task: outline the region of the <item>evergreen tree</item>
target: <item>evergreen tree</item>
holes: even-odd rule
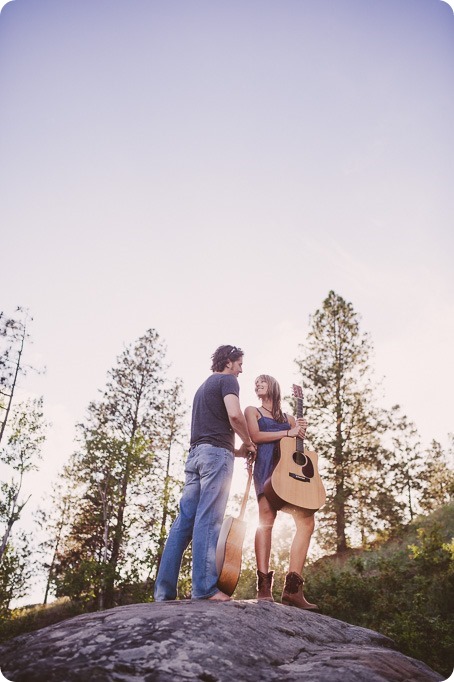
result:
[[[157,547],[156,551],[149,552],[149,574],[157,575],[166,539],[170,528],[176,516],[178,508],[178,496],[181,491],[184,466],[184,458],[180,457],[179,464],[175,461],[176,453],[181,453],[183,448],[182,437],[185,433],[182,420],[187,412],[183,397],[183,385],[181,380],[177,379],[168,389],[162,408],[162,415],[166,428],[163,433],[164,440],[162,450],[161,461],[162,471],[158,471],[158,483],[162,483],[161,502],[161,515],[159,521],[150,523],[155,537],[152,546]],[[154,512],[151,517],[154,519]]]
[[[30,497],[23,497],[23,482],[27,473],[38,468],[37,464],[41,456],[41,449],[45,436],[46,425],[43,414],[43,398],[14,403],[20,375],[25,376],[30,368],[24,364],[24,351],[26,342],[29,338],[28,325],[32,319],[26,309],[18,307],[15,312],[15,317],[8,317],[0,311],[0,512],[0,609],[7,611],[11,599],[22,597],[30,575],[29,557],[31,553],[29,536],[24,533],[13,533],[13,529]]]
[[[22,510],[28,501],[30,496],[24,500],[21,497],[24,477],[28,471],[37,470],[37,460],[41,458],[41,447],[45,437],[45,424],[42,409],[42,398],[23,402],[13,409],[11,422],[8,429],[6,446],[0,450],[0,461],[10,470],[11,479],[0,483],[2,494],[0,502],[0,523],[3,527],[3,534],[0,540],[0,564],[5,553],[13,526],[19,520]]]
[[[376,394],[378,386],[374,381],[370,364],[372,345],[368,335],[360,331],[360,318],[350,304],[332,290],[312,317],[307,343],[300,346],[303,355],[296,360],[306,394],[305,402],[309,420],[308,438],[326,466],[322,472],[328,495],[327,502],[319,519],[325,527],[324,549],[335,547],[338,552],[346,551],[350,538],[373,529],[373,519],[381,516],[383,503],[383,476],[376,474],[382,471],[390,454],[382,447],[381,436],[389,422],[387,414],[377,406]],[[362,516],[357,513],[361,507]]]
[[[164,482],[162,498],[162,513],[159,532],[159,545],[157,555],[157,569],[158,569],[166,537],[169,529],[168,524],[168,518],[171,510],[176,504],[170,505],[172,491],[170,469],[171,471],[171,456],[174,445],[178,443],[179,430],[178,429],[178,421],[182,416],[182,404],[181,400],[182,386],[181,382],[175,382],[169,394],[170,400],[167,405],[167,417],[168,429],[166,449]]]
[[[454,496],[454,472],[453,468],[454,434],[449,434],[450,444],[447,454],[443,449],[440,443],[434,439],[425,454],[424,465],[421,473],[422,485],[422,490],[419,503],[422,509],[426,512],[430,512],[451,501]]]
[[[71,496],[61,483],[52,485],[52,491],[47,500],[48,503],[47,508],[40,507],[37,513],[37,523],[41,533],[45,535],[38,548],[38,553],[42,558],[42,565],[47,575],[43,604],[47,604],[49,595],[52,589],[55,570],[56,559],[71,516],[72,500]]]
[[[22,316],[18,319],[6,317],[4,313],[0,311],[0,444],[4,436],[13,401],[19,375],[25,374],[27,369],[23,364],[23,355],[25,342],[29,337],[27,330],[28,323],[32,320],[27,311],[19,306],[15,312]]]
[[[156,331],[151,329],[135,343],[126,348],[119,358],[116,367],[109,371],[107,385],[100,400],[89,405],[87,419],[79,428],[79,449],[74,455],[65,474],[73,497],[77,502],[71,524],[55,562],[55,578],[58,593],[95,600],[98,608],[109,608],[115,603],[115,592],[140,578],[141,571],[148,558],[153,525],[158,528],[166,476],[165,459],[169,441],[169,425],[168,416],[173,411],[168,405],[173,393],[165,388],[165,350]],[[175,424],[170,430],[172,440],[176,438],[180,426]]]
[[[403,507],[407,512],[409,520],[412,521],[418,510],[417,501],[423,486],[423,454],[420,436],[414,424],[405,415],[401,415],[399,406],[394,406],[392,412],[392,421],[390,431],[392,443],[391,447],[392,459],[390,468],[391,476],[388,482],[394,493],[402,501]]]
[[[22,532],[15,535],[13,542],[8,543],[3,554],[2,562],[0,564],[0,617],[7,617],[9,614],[10,602],[14,599],[18,599],[26,595],[30,580],[32,576],[32,566],[31,559],[32,551],[30,535]]]

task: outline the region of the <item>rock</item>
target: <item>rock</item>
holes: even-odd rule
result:
[[[444,679],[424,663],[396,651],[391,640],[373,631],[348,624],[330,617],[270,602],[234,601],[220,603],[198,600],[128,605],[101,612],[81,615],[31,633],[19,636],[0,645],[0,669],[6,679],[15,682],[169,682],[184,680],[200,680],[206,682],[290,681],[319,682],[424,682]]]

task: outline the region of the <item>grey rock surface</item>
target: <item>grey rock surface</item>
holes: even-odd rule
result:
[[[165,682],[185,680],[200,680],[206,682],[290,681],[319,682],[424,682],[444,679],[422,662],[408,657],[395,650],[392,641],[378,633],[325,616],[274,603],[250,601],[234,601],[218,603],[201,600],[129,605],[91,614],[81,615],[31,633],[19,636],[0,645],[0,670],[10,682]]]

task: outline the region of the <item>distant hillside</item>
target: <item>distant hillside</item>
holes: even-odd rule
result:
[[[367,550],[353,549],[341,555],[325,556],[309,566],[305,572],[307,594],[310,600],[318,604],[321,613],[349,623],[374,630],[392,639],[401,652],[424,662],[442,675],[450,677],[454,666],[454,502],[440,508],[430,515],[418,517],[397,535]],[[36,606],[16,610],[10,619],[0,624],[0,641],[5,641],[16,635],[45,627],[91,609],[86,604],[72,602],[66,599],[57,601],[47,606]],[[255,562],[245,562],[239,584],[234,594],[234,599],[255,599]],[[282,589],[284,574],[282,568],[277,567],[274,595],[277,602]]]
[[[420,516],[395,536],[367,550],[352,550],[344,554],[323,557],[306,570],[308,592],[312,601],[318,603],[322,612],[350,623],[373,629],[391,638],[403,653],[420,659],[442,674],[451,675],[454,665],[454,504],[449,503],[427,516]]]

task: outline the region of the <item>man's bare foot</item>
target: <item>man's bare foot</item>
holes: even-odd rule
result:
[[[221,591],[219,591],[215,593],[215,594],[208,598],[208,600],[213,601],[230,601],[231,599],[230,597]]]

